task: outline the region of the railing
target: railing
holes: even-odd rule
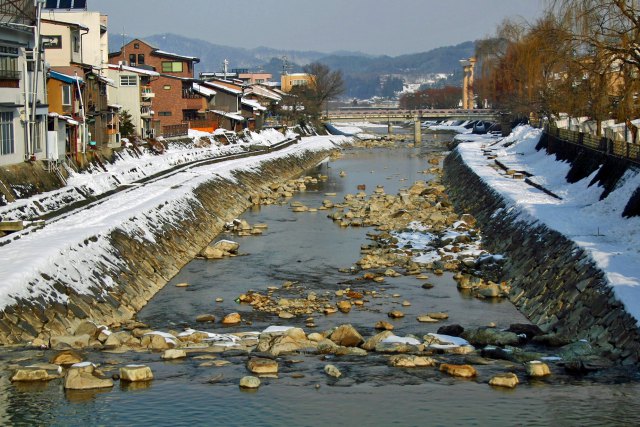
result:
[[[190,89],[183,89],[182,92],[182,98],[185,99],[197,99],[201,97],[199,94],[195,93]]]
[[[8,70],[0,70],[0,80],[20,80],[21,78],[21,73],[20,71]]]
[[[184,136],[188,135],[189,124],[184,123],[182,124],[172,125],[168,125],[162,126],[162,137],[173,137]]]
[[[498,111],[486,109],[427,109],[413,110],[391,109],[386,110],[382,109],[374,109],[352,110],[345,110],[329,112],[323,119],[366,118],[395,118],[399,117],[406,118],[417,118],[430,117],[434,118],[463,117],[477,117],[498,116]]]
[[[612,156],[623,158],[640,164],[640,145],[618,140],[613,140],[609,138],[571,130],[558,128],[547,123],[544,128],[545,132],[557,138],[557,139],[567,143],[584,147]]]

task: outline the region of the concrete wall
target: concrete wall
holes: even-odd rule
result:
[[[444,181],[449,188],[449,195],[458,210],[469,212],[476,217],[484,235],[483,242],[487,250],[507,256],[504,280],[512,280],[511,300],[522,313],[545,331],[557,333],[572,339],[586,339],[604,356],[624,364],[632,364],[640,362],[640,333],[635,319],[626,312],[621,302],[616,299],[610,285],[589,255],[563,235],[542,225],[526,223],[519,219],[517,209],[506,208],[503,198],[479,178],[463,161],[456,150],[445,159],[445,170]]]

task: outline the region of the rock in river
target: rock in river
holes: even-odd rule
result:
[[[259,388],[260,384],[261,384],[260,379],[254,376],[246,376],[241,379],[239,384],[240,388],[251,389],[255,389]]]
[[[547,364],[540,361],[532,361],[525,364],[527,375],[530,377],[542,377],[547,376],[551,374],[551,372]]]
[[[88,362],[83,362],[72,366],[67,372],[64,382],[64,389],[81,390],[104,388],[108,388],[113,386],[113,381],[110,379],[104,379],[100,378],[95,375],[95,369],[94,365]]]
[[[470,365],[460,365],[448,364],[442,363],[439,369],[440,371],[456,377],[471,378],[477,376],[477,372],[475,368]]]
[[[338,378],[342,376],[342,374],[338,368],[333,365],[329,364],[324,367],[324,372],[328,375],[335,378]]]
[[[247,369],[255,374],[263,375],[268,374],[278,374],[278,361],[271,359],[254,357],[250,359],[247,363]]]
[[[519,381],[517,375],[513,373],[503,373],[505,374],[500,374],[493,376],[489,382],[490,385],[494,386],[510,388],[515,388]]]
[[[127,365],[127,366],[120,368],[120,377],[121,381],[130,382],[137,382],[148,381],[153,380],[154,376],[151,370],[148,366],[142,365]]]
[[[353,326],[349,324],[345,324],[347,325],[342,325],[335,329],[329,337],[330,340],[337,344],[341,346],[351,347],[355,347],[361,344],[364,340],[363,338]]]

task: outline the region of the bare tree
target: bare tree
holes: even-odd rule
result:
[[[308,85],[295,87],[292,93],[297,96],[304,106],[305,115],[314,121],[320,117],[323,107],[327,105],[328,101],[335,99],[345,92],[345,87],[342,72],[338,70],[332,70],[327,66],[318,62],[314,62],[304,67],[303,71],[311,76],[311,81]]]

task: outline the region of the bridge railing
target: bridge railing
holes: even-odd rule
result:
[[[396,118],[400,117],[405,118],[450,117],[498,117],[498,111],[487,109],[431,109],[410,110],[392,109],[393,110],[374,109],[370,110],[360,110],[332,111],[323,117],[324,119],[347,118]]]

